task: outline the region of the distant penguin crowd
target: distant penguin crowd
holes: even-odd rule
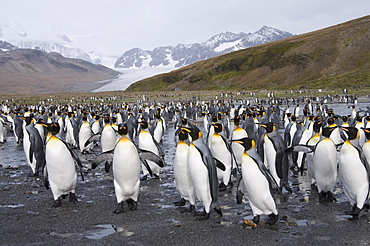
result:
[[[245,195],[253,214],[253,220],[247,222],[256,226],[262,215],[266,217],[265,224],[273,224],[279,221],[279,214],[275,196],[286,196],[293,192],[290,186],[289,172],[298,172],[302,175],[308,175],[312,190],[317,190],[320,203],[333,203],[337,200],[333,192],[339,178],[351,207],[345,214],[357,217],[364,208],[369,208],[370,158],[370,109],[357,109],[357,99],[346,101],[350,115],[339,115],[327,104],[328,100],[314,103],[312,98],[296,99],[281,99],[272,98],[265,100],[203,100],[144,102],[69,103],[65,104],[48,102],[33,104],[6,102],[0,103],[0,144],[6,144],[8,134],[13,134],[17,144],[23,148],[32,176],[41,176],[47,189],[51,190],[54,202],[52,207],[62,206],[62,199],[68,196],[70,202],[77,202],[76,187],[79,175],[82,181],[85,172],[91,172],[101,164],[108,173],[112,169],[114,187],[117,203],[114,213],[125,212],[125,206],[136,211],[141,183],[148,179],[159,178],[165,165],[172,165],[176,189],[181,199],[174,201],[175,206],[188,206],[198,221],[209,219],[212,209],[222,217],[222,205],[219,201],[219,193],[236,186],[235,203],[242,203]],[[174,159],[165,161],[164,136],[169,127],[174,128],[173,140],[176,144]],[[82,163],[78,157],[86,153],[95,154],[95,159],[90,163]],[[196,208],[197,201],[203,205],[202,209]]]

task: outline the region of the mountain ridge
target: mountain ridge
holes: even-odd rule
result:
[[[281,89],[346,87],[351,88],[360,87],[370,87],[370,39],[370,15],[320,30],[283,39],[236,51],[192,64],[169,73],[156,76],[131,84],[126,91],[169,90],[221,90],[228,89],[232,90],[261,89]]]
[[[164,66],[172,66],[176,68],[188,65],[198,61],[218,56],[236,50],[238,50],[268,42],[286,38],[292,36],[294,34],[271,27],[263,26],[262,28],[253,33],[247,33],[241,32],[237,34],[228,31],[214,35],[210,38],[202,43],[182,44],[155,47],[152,51],[135,48],[128,50],[121,56],[117,60],[114,65],[115,68],[140,68]],[[218,49],[222,44],[226,48]],[[229,48],[224,44],[230,44]]]

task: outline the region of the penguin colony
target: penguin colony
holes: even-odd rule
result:
[[[338,175],[351,207],[345,214],[357,217],[364,208],[368,208],[370,173],[370,112],[352,107],[351,115],[345,116],[338,115],[323,103],[314,105],[308,99],[290,113],[289,105],[284,109],[280,109],[281,101],[252,102],[245,100],[231,100],[148,103],[50,104],[30,105],[10,103],[0,103],[0,143],[6,144],[7,131],[13,133],[17,143],[23,146],[27,161],[33,176],[43,175],[46,188],[50,188],[54,199],[53,207],[61,206],[63,198],[69,195],[69,201],[77,203],[76,188],[78,172],[83,181],[82,167],[91,171],[103,162],[107,173],[112,168],[114,185],[117,202],[115,213],[124,212],[124,201],[130,210],[137,210],[140,183],[150,178],[159,178],[164,164],[164,153],[162,143],[165,131],[169,126],[176,129],[174,137],[176,148],[174,160],[169,164],[173,165],[175,184],[180,197],[174,204],[179,207],[189,204],[189,211],[193,212],[198,220],[209,219],[212,208],[222,217],[222,205],[218,201],[219,193],[237,184],[236,203],[242,203],[245,195],[253,212],[253,220],[244,223],[255,227],[262,216],[267,216],[266,224],[273,224],[279,221],[278,208],[273,197],[289,195],[292,191],[289,184],[288,175],[290,171],[308,175],[311,183],[311,188],[318,191],[320,203],[334,203],[336,199],[333,193]],[[76,152],[82,154],[92,152],[94,148],[100,151],[93,162],[86,165],[81,163]],[[203,204],[203,210],[199,211],[195,206],[197,200]]]

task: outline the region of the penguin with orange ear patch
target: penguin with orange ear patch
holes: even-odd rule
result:
[[[340,127],[348,134],[348,139],[344,142],[339,155],[339,170],[344,192],[348,198],[353,209],[349,211],[345,211],[345,214],[354,216],[355,217],[359,215],[364,206],[369,195],[370,177],[370,173],[369,166],[363,153],[362,150],[351,143],[351,140],[355,140],[360,137],[360,133],[356,127]]]
[[[254,218],[253,217],[253,222],[257,225],[260,219],[260,215],[268,215],[267,224],[275,224],[278,220],[278,213],[273,195],[272,186],[274,179],[269,172],[258,155],[249,155],[248,151],[253,149],[256,144],[254,140],[250,138],[243,138],[238,140],[232,140],[233,142],[241,144],[244,148],[244,152],[242,158],[241,171],[242,169],[242,181],[247,192],[248,193],[249,203],[252,209]]]

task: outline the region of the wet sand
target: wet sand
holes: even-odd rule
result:
[[[370,244],[370,213],[365,209],[357,219],[344,215],[344,211],[350,210],[350,205],[341,188],[339,179],[334,194],[339,202],[331,204],[318,204],[318,193],[310,190],[306,171],[302,177],[290,171],[290,183],[293,190],[293,194],[285,193],[288,201],[284,201],[281,195],[275,194],[279,216],[279,222],[272,226],[263,223],[266,217],[262,217],[256,229],[243,228],[243,220],[253,218],[246,195],[242,204],[237,204],[235,196],[236,183],[234,178],[234,188],[219,193],[223,214],[222,218],[213,210],[209,220],[196,221],[194,215],[186,211],[187,205],[183,208],[173,206],[173,202],[180,199],[174,185],[173,164],[175,149],[173,124],[166,131],[162,145],[166,155],[167,166],[163,168],[160,179],[151,179],[141,182],[137,211],[126,211],[120,215],[112,213],[116,206],[116,200],[113,185],[112,173],[106,173],[102,164],[95,170],[86,170],[84,182],[79,176],[76,192],[79,201],[75,204],[68,201],[68,197],[62,201],[62,207],[52,209],[53,201],[51,190],[46,190],[41,179],[36,177],[29,177],[30,170],[27,165],[22,146],[18,146],[10,134],[6,143],[0,146],[0,195],[0,245],[173,245],[366,245]],[[83,164],[87,167],[99,152],[99,147],[94,154],[80,155]],[[202,209],[202,205],[197,202],[197,209]]]

